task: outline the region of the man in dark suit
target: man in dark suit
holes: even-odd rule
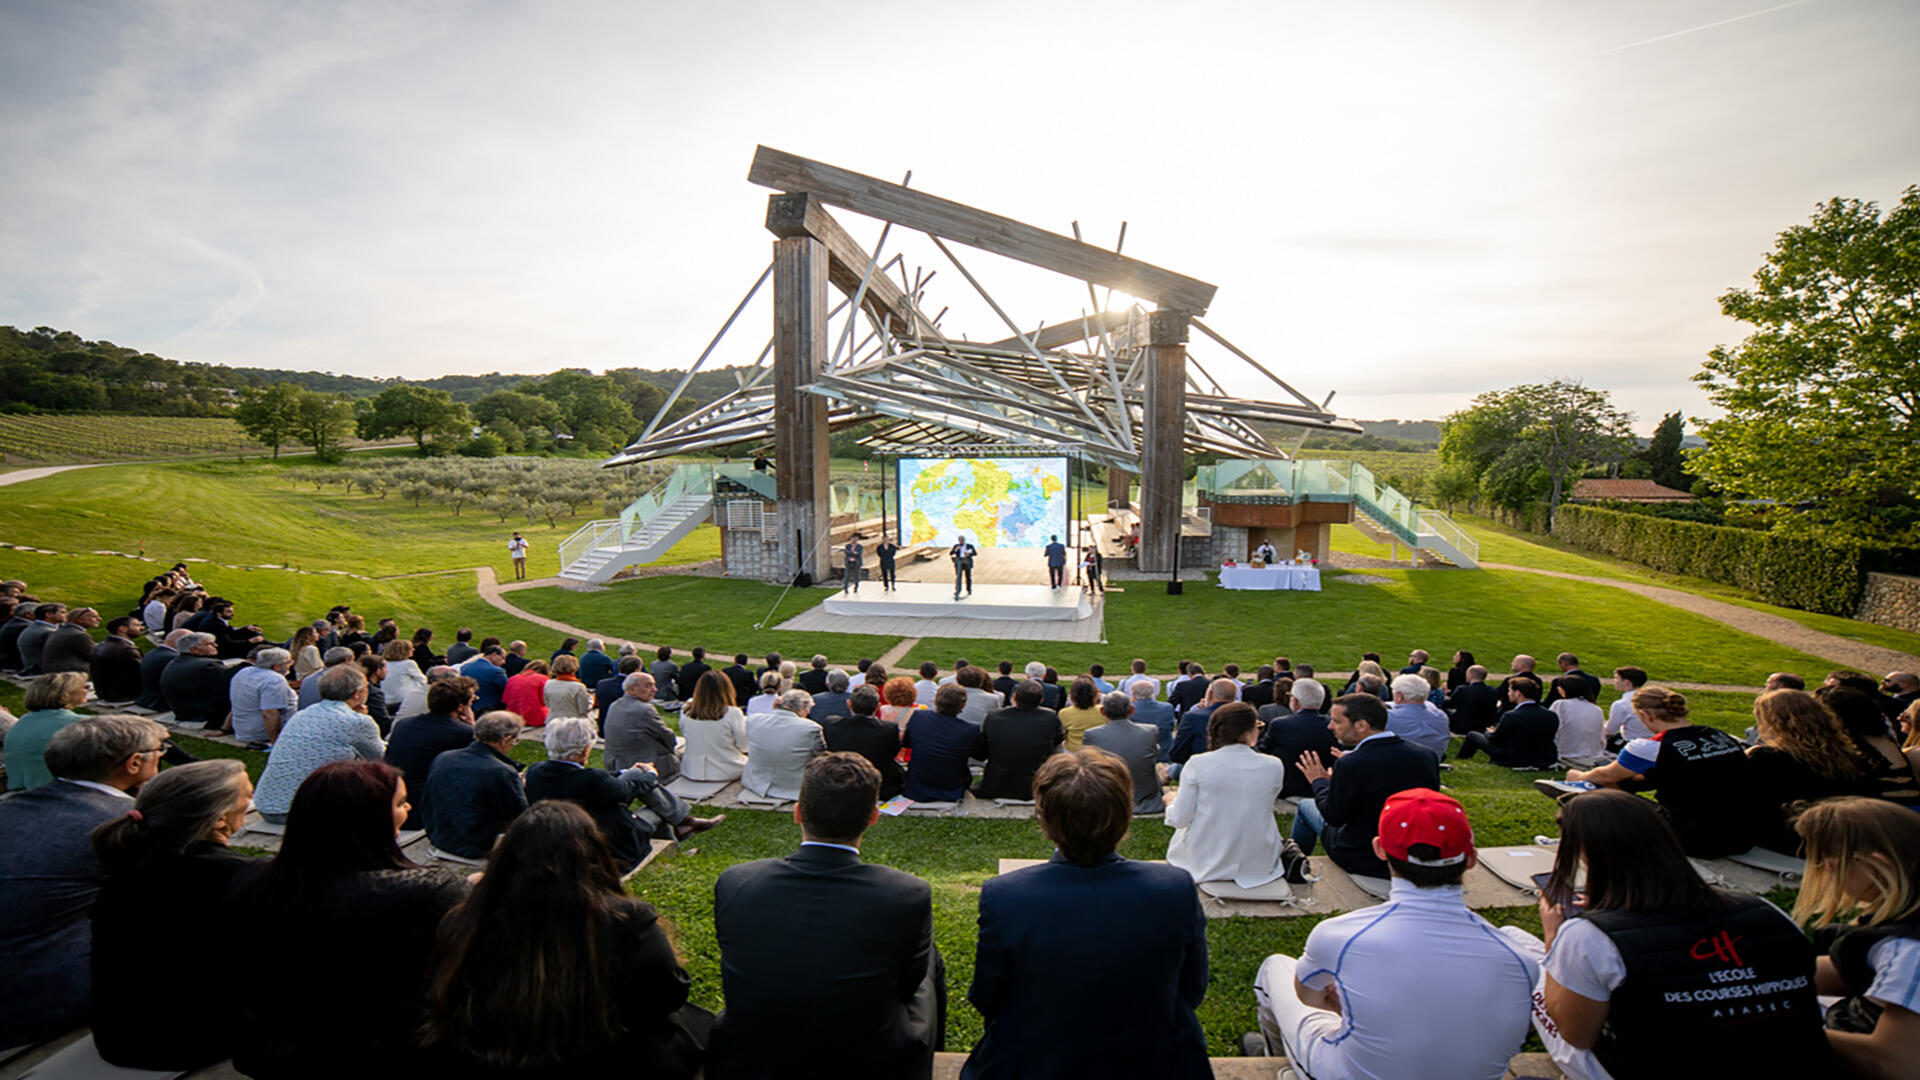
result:
[[[596,706],[598,728],[604,738],[608,711],[612,704],[624,694],[624,681],[627,676],[640,670],[643,663],[637,655],[630,655],[619,658],[616,673],[591,684]]]
[[[1044,694],[1040,684],[1029,680],[1015,686],[1014,706],[989,712],[982,722],[981,731],[985,745],[983,778],[972,792],[979,798],[1031,799],[1034,774],[1044,761],[1063,747],[1067,733],[1057,713],[1039,706]]]
[[[248,625],[236,627],[231,622],[235,609],[232,602],[221,597],[209,598],[203,609],[187,621],[186,627],[197,632],[212,634],[216,639],[218,655],[221,659],[245,658],[254,647],[264,641],[258,626]]]
[[[1287,768],[1281,796],[1307,798],[1313,796],[1313,786],[1298,766],[1302,755],[1311,754],[1326,768],[1331,769],[1334,759],[1331,752],[1336,744],[1326,716],[1320,710],[1326,695],[1325,687],[1316,680],[1303,679],[1294,683],[1289,697],[1293,712],[1268,721],[1257,742],[1256,749],[1279,759]]]
[[[1184,765],[1194,754],[1206,752],[1208,747],[1207,728],[1213,712],[1218,706],[1234,701],[1238,691],[1238,683],[1224,677],[1208,682],[1202,673],[1178,688],[1183,691],[1198,684],[1204,692],[1203,702],[1189,708],[1183,713],[1169,750],[1169,759],[1176,767]]]
[[[905,773],[896,760],[900,746],[900,730],[896,724],[880,720],[877,716],[880,700],[878,691],[869,686],[862,686],[848,695],[846,708],[839,713],[824,717],[815,717],[821,725],[827,750],[857,753],[875,766],[881,777],[879,800],[884,801],[897,796],[904,787]]]
[[[177,647],[180,640],[190,635],[191,631],[180,629],[166,635],[164,644],[149,651],[140,661],[141,692],[135,703],[142,708],[157,712],[171,711],[161,687],[162,676],[166,667],[181,655]]]
[[[713,911],[726,1005],[712,1032],[705,1073],[712,1080],[751,1078],[931,1077],[933,1053],[944,1043],[945,991],[943,964],[933,943],[930,888],[925,880],[860,860],[860,836],[877,819],[880,773],[858,753],[828,752],[808,762],[795,812],[803,843],[794,855],[733,865],[715,881]]]
[[[813,694],[813,704],[808,715],[817,722],[824,723],[828,718],[849,716],[849,679],[844,671],[834,670],[827,673],[826,690]]]
[[[1015,678],[1012,673],[1014,667],[1010,661],[1003,660],[998,663],[998,674],[992,681],[992,688],[1001,695],[1003,700],[1013,701],[1013,691],[1020,680]]]
[[[1176,713],[1184,715],[1186,711],[1198,705],[1206,698],[1210,685],[1202,665],[1193,662],[1187,669],[1187,678],[1171,688],[1168,693],[1168,703],[1174,707]]]
[[[1511,674],[1502,680],[1496,687],[1499,711],[1504,712],[1510,707],[1509,682],[1514,678],[1523,677],[1543,682],[1535,670],[1537,662],[1531,655],[1521,654],[1515,656],[1511,663]]]
[[[130,616],[118,616],[107,623],[108,634],[101,642],[90,647],[89,668],[96,695],[102,700],[112,702],[134,702],[143,690],[140,675],[140,667],[143,657],[136,640],[146,629],[140,619]]]
[[[700,676],[712,668],[705,661],[705,648],[696,646],[691,651],[691,659],[687,664],[680,667],[677,677],[678,698],[682,703],[691,701],[694,688]],[[734,703],[744,709],[746,699],[739,699]]]
[[[585,767],[595,737],[592,719],[568,717],[549,724],[544,736],[550,759],[531,766],[526,772],[526,795],[530,804],[549,799],[564,799],[583,807],[600,827],[624,873],[636,868],[649,852],[651,837],[683,839],[723,822],[725,814],[707,820],[693,817],[690,807],[660,783],[651,766],[637,765],[619,774]],[[644,808],[636,812],[629,806],[638,800]]]
[[[748,660],[747,654],[739,653],[734,656],[732,664],[721,671],[722,675],[728,678],[733,687],[735,695],[735,703],[744,710],[748,701],[758,694],[757,677],[746,665]]]
[[[435,760],[441,753],[463,749],[473,741],[473,725],[476,718],[472,706],[478,688],[473,680],[458,675],[430,684],[427,693],[427,713],[400,719],[392,728],[385,754],[384,762],[402,771],[412,807],[403,828],[408,830],[424,828],[429,800],[429,776]]]
[[[1581,669],[1578,657],[1570,652],[1563,652],[1555,659],[1562,672],[1562,678],[1578,678],[1586,683],[1590,691],[1588,701],[1599,701],[1601,686],[1599,678]]]
[[[179,643],[180,655],[161,672],[160,689],[173,712],[176,725],[197,725],[217,729],[224,725],[231,710],[229,683],[235,668],[229,668],[217,659],[217,644],[210,634],[191,633]]]
[[[1263,665],[1258,669],[1256,681],[1244,689],[1241,700],[1258,709],[1273,703],[1275,673],[1271,665]]]
[[[1542,688],[1537,681],[1515,677],[1508,680],[1510,707],[1499,719],[1491,731],[1477,730],[1467,732],[1457,756],[1459,760],[1470,760],[1476,751],[1485,751],[1494,764],[1507,767],[1550,769],[1558,759],[1557,736],[1559,717],[1540,703]]]
[[[1329,722],[1336,740],[1351,748],[1328,769],[1315,754],[1303,753],[1296,764],[1313,787],[1313,798],[1301,801],[1293,824],[1292,838],[1310,855],[1318,841],[1324,838],[1329,858],[1352,875],[1388,878],[1389,868],[1372,849],[1385,800],[1404,789],[1439,787],[1438,762],[1430,752],[1386,730],[1388,719],[1385,703],[1367,693],[1344,695],[1333,703]]]
[[[796,678],[796,682],[800,687],[817,696],[827,691],[828,681],[827,659],[824,655],[816,654],[812,658],[808,669],[799,673]]]
[[[1493,726],[1498,718],[1500,707],[1500,696],[1497,690],[1485,682],[1488,674],[1486,667],[1477,664],[1469,667],[1466,673],[1467,681],[1454,690],[1447,700],[1451,731],[1456,734],[1465,734],[1472,731],[1483,731]]]
[[[473,723],[472,740],[465,748],[442,753],[433,760],[426,785],[428,810],[422,821],[433,849],[469,859],[486,859],[499,835],[529,804],[520,772],[524,767],[509,756],[522,728],[520,718],[511,712],[497,711],[482,715]]]

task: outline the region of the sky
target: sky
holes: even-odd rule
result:
[[[770,260],[764,190],[745,181],[756,143],[834,163],[1059,232],[1111,247],[1125,222],[1124,253],[1219,286],[1205,321],[1303,392],[1347,417],[1429,419],[1465,406],[1477,392],[1565,376],[1611,392],[1644,433],[1667,411],[1713,415],[1690,378],[1709,348],[1744,337],[1716,298],[1748,282],[1778,234],[1836,195],[1892,205],[1920,173],[1920,5],[1907,0],[1385,0],[1369,3],[744,2],[98,2],[7,0],[0,21],[0,324],[54,327],[183,360],[387,376],[690,365]],[[954,253],[1022,328],[1078,316],[1095,303],[1082,283],[961,246]],[[926,301],[951,337],[1004,338],[1004,324],[925,237],[894,229],[882,254],[935,273]],[[751,363],[766,342],[771,312],[762,293],[708,363]],[[1272,387],[1218,350],[1196,343],[1193,356],[1234,392],[1266,395]],[[881,223],[842,211],[840,218],[871,251]]]

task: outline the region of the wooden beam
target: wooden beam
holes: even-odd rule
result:
[[[828,400],[803,389],[821,379],[827,362],[827,247],[810,236],[777,239],[774,246],[774,312],[773,403],[776,496],[783,530],[778,539],[783,557],[774,578],[784,578],[803,568],[817,579],[824,575],[827,563],[823,542],[828,519]]]
[[[1052,325],[1044,325],[1029,338],[1038,350],[1053,351],[1128,324],[1128,312],[1101,312],[1083,319],[1078,317]],[[1024,348],[1019,338],[1015,337],[989,343],[987,347],[1014,350]]]
[[[766,221],[767,228],[780,238],[810,237],[824,243],[829,254],[828,279],[834,287],[850,298],[858,292],[872,258],[829,212],[821,199],[805,193],[770,195]],[[883,320],[892,334],[903,335],[912,333],[911,305],[905,294],[889,275],[876,270],[868,279],[863,305],[879,320]]]
[[[1149,317],[1148,359],[1144,403],[1144,427],[1140,474],[1140,505],[1142,538],[1136,552],[1138,569],[1168,573],[1178,566],[1183,510],[1183,475],[1187,444],[1186,381],[1186,347],[1189,319],[1181,312],[1156,310]]]
[[[1165,307],[1197,315],[1206,313],[1216,291],[1215,286],[1054,233],[952,201],[914,191],[902,186],[760,145],[747,178],[758,185],[789,193],[811,193],[826,203],[1114,289]]]

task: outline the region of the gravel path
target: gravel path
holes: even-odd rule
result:
[[[1484,568],[1517,571],[1618,588],[1716,621],[1733,628],[1877,677],[1892,671],[1920,671],[1920,657],[1816,630],[1787,618],[1711,599],[1677,589],[1507,564],[1483,563]]]

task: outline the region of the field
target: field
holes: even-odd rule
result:
[[[1436,452],[1428,451],[1411,452],[1403,451],[1364,451],[1344,452],[1305,450],[1300,453],[1300,460],[1352,460],[1371,471],[1378,480],[1391,483],[1391,478],[1397,478],[1411,484],[1418,484],[1441,466]],[[1403,494],[1412,494],[1403,489]]]
[[[0,459],[8,465],[35,465],[217,454],[262,450],[231,418],[0,415]]]
[[[119,466],[41,479],[11,488],[0,540],[64,554],[0,549],[0,577],[24,577],[41,596],[123,612],[157,564],[101,551],[215,561],[194,564],[194,573],[276,637],[341,601],[370,616],[394,615],[404,630],[432,625],[442,648],[461,624],[548,651],[561,634],[489,606],[477,596],[471,566],[490,566],[506,579],[505,529],[489,515],[298,481],[293,468],[226,461]],[[1414,646],[1444,658],[1464,647],[1497,671],[1518,651],[1546,657],[1570,647],[1595,671],[1637,662],[1664,680],[1752,686],[1774,669],[1822,672],[1830,663],[1615,589],[1510,570],[1477,572],[1366,570],[1385,584],[1328,583],[1319,595],[1229,593],[1195,581],[1177,598],[1150,581],[1129,583],[1109,597],[1106,647],[930,638],[909,649],[908,662],[1044,660],[1069,673],[1097,660],[1116,671],[1137,655],[1162,672],[1181,658],[1251,666],[1280,652],[1328,670],[1348,670],[1362,650],[1375,649],[1396,663]],[[830,594],[723,579],[660,575],[585,594],[546,586],[506,594],[527,612],[627,638],[732,652],[827,653],[837,664],[884,653],[899,642],[879,635],[790,635],[765,629]],[[1031,821],[885,818],[869,836],[864,856],[921,875],[933,885],[936,939],[948,965],[951,1049],[965,1049],[978,1037],[982,1021],[964,1001],[971,974],[978,891],[1001,857],[1042,857],[1048,847]],[[724,826],[701,836],[697,852],[671,855],[634,879],[630,888],[659,906],[672,925],[701,1005],[721,1006],[718,955],[711,922],[713,880],[737,860],[786,854],[799,839],[789,814],[733,810]],[[1214,1054],[1231,1054],[1238,1035],[1254,1028],[1253,973],[1268,952],[1297,950],[1318,916],[1210,923],[1211,986],[1200,1014]],[[1527,787],[1533,776],[1475,762],[1448,773],[1446,784],[1467,806],[1482,844],[1524,843],[1552,829],[1552,804]],[[1486,559],[1509,564],[1691,587],[1487,526],[1477,529]],[[1702,720],[1735,732],[1750,723],[1750,692],[1688,693]],[[573,523],[518,525],[533,541],[532,575],[556,571],[555,545]],[[1171,831],[1156,820],[1137,821],[1123,853],[1139,858],[1162,858]],[[718,547],[709,528],[674,550],[676,561],[710,557]],[[1869,627],[1860,636],[1919,651],[1920,637]],[[189,750],[241,757],[257,772],[263,756],[187,739]],[[1532,908],[1485,912],[1493,921],[1537,928]],[[1371,554],[1360,535],[1341,528],[1337,545]],[[0,705],[19,710],[19,689],[0,684]],[[528,741],[518,754],[536,761],[543,751]]]

